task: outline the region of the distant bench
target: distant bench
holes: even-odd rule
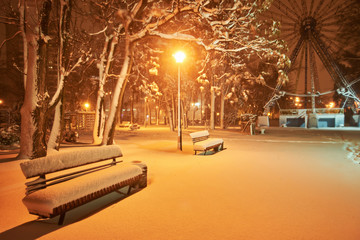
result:
[[[66,212],[126,186],[129,186],[127,193],[129,196],[131,188],[135,187],[139,189],[147,186],[147,166],[141,162],[123,163],[115,159],[122,156],[121,148],[117,145],[109,145],[107,146],[86,147],[70,151],[60,152],[52,155],[22,162],[20,165],[23,173],[27,179],[37,177],[37,179],[26,183],[26,195],[23,199],[23,203],[27,208],[30,214],[34,214],[44,218],[51,218],[60,215],[58,224],[62,226]],[[60,174],[46,178],[50,174],[57,172]],[[77,167],[81,168],[75,169]]]
[[[217,138],[209,138],[209,132],[206,130],[202,131],[200,131],[192,133],[190,133],[193,143],[193,148],[196,156],[197,151],[204,151],[206,156],[206,152],[211,149],[214,149],[214,151],[218,151],[219,149],[223,149],[224,145],[224,143],[223,139]]]

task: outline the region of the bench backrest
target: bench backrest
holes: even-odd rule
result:
[[[190,133],[191,138],[194,143],[205,140],[209,138],[209,132],[206,130],[202,131],[200,131],[192,133]]]
[[[77,149],[66,150],[53,154],[43,157],[26,161],[19,164],[25,177],[29,178],[46,174],[52,173],[63,170],[88,164],[110,159],[119,157],[123,156],[119,145],[105,145],[107,146],[84,147]]]

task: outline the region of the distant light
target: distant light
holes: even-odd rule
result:
[[[0,104],[3,104],[3,100],[0,99]]]
[[[269,116],[272,114],[269,112],[266,114]]]
[[[184,52],[180,51],[176,52],[173,56],[175,58],[176,62],[181,63],[182,63],[186,56]]]
[[[335,107],[335,103],[333,102],[331,102],[325,106],[328,108],[334,108]]]
[[[85,103],[84,106],[87,110],[90,106],[90,104],[89,103]]]
[[[195,102],[195,106],[199,107],[200,105],[200,103],[198,101],[196,104]]]
[[[295,100],[295,102],[300,102],[300,98],[298,97],[296,97]]]
[[[221,114],[218,112],[215,114],[218,116]]]

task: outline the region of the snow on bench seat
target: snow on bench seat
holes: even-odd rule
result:
[[[23,202],[30,213],[46,217],[50,217],[58,214],[55,210],[69,203],[74,202],[99,191],[106,188],[111,188],[113,185],[117,190],[119,187],[115,185],[122,185],[126,186],[127,180],[133,180],[136,178],[140,178],[142,174],[142,169],[138,166],[130,164],[117,164],[116,166],[110,167],[104,170],[85,175],[74,179],[39,190],[28,195],[23,198]],[[61,212],[61,209],[57,210]]]
[[[214,146],[221,146],[219,145],[223,144],[223,139],[217,138],[210,138],[203,141],[201,141],[194,143],[193,148],[194,146],[194,150],[199,151],[205,151],[203,150],[214,148]]]

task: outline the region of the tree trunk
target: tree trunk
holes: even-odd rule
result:
[[[113,36],[105,36],[105,40],[103,50],[98,68],[99,68],[99,86],[96,109],[95,114],[95,119],[93,133],[93,144],[99,144],[102,142],[105,125],[105,100],[104,87],[109,71],[111,64],[113,60],[113,55],[115,50],[115,46],[116,46],[118,42],[118,38]],[[111,45],[109,50],[108,47],[111,38]],[[106,61],[106,66],[105,64]]]
[[[106,59],[107,50],[108,50],[109,37],[105,35],[105,41],[102,54],[101,53],[100,62],[98,65],[99,73],[99,75],[98,92],[95,113],[95,117],[93,131],[93,144],[101,144],[104,129],[105,117],[104,105],[105,97],[104,90],[104,86],[106,79],[107,73],[106,71],[108,68],[110,58],[109,57]],[[105,67],[105,62],[107,59],[107,64]]]
[[[134,91],[132,88],[132,92],[131,95],[132,93],[130,100],[131,101],[130,104],[130,123],[133,124],[134,124]]]
[[[184,101],[181,101],[181,106],[182,116],[181,114],[183,124],[183,128],[186,129],[188,128],[187,116],[187,112],[185,112]]]
[[[57,67],[58,75],[57,90],[58,96],[54,95],[54,97],[59,99],[54,99],[50,102],[56,102],[55,112],[53,124],[48,142],[47,151],[59,150],[61,142],[62,131],[64,115],[63,110],[63,99],[64,91],[63,91],[65,79],[67,74],[64,70],[68,64],[69,60],[69,53],[67,50],[67,42],[68,37],[67,35],[70,30],[71,10],[72,3],[71,0],[65,0],[60,2],[60,8],[59,31],[59,45],[57,61],[58,63],[58,69]]]
[[[24,49],[25,75],[24,79],[25,85],[25,93],[24,102],[21,111],[21,131],[20,150],[18,158],[36,158],[46,155],[45,131],[46,125],[47,95],[45,88],[47,45],[43,38],[48,32],[48,26],[51,9],[51,0],[44,1],[39,13],[35,1],[28,4],[23,0],[20,3],[20,13],[22,33],[24,40]]]
[[[169,105],[167,105],[167,109],[168,117],[169,121],[168,119],[170,130],[171,131],[175,131],[174,125],[174,121],[172,113],[172,111]]]
[[[113,140],[114,136],[116,122],[115,120],[116,114],[119,110],[119,103],[121,95],[121,92],[125,81],[127,77],[128,70],[130,65],[130,44],[128,32],[128,27],[125,23],[125,33],[124,56],[124,61],[122,66],[121,71],[116,84],[114,93],[111,104],[110,109],[109,115],[105,125],[104,136],[102,141],[102,145],[109,145],[113,144]]]
[[[160,110],[158,106],[156,106],[156,125],[159,125],[159,112]]]
[[[63,117],[63,103],[62,99],[60,100],[59,100],[55,108],[54,120],[53,123],[52,128],[48,142],[47,148],[47,152],[58,151],[60,146],[61,138],[61,129],[62,129],[61,125]]]
[[[220,108],[221,106],[220,115],[220,129],[224,129],[225,128],[224,121],[224,116],[225,108],[224,110],[225,104],[225,99],[223,91],[221,91],[221,104]]]
[[[149,115],[148,120],[149,125],[152,125],[152,113],[150,105],[150,101],[149,103],[148,101],[147,106],[148,117]]]
[[[211,89],[211,106],[210,123],[210,129],[215,129],[215,90],[212,86]]]
[[[148,110],[147,106],[148,102],[147,104],[147,98],[145,98],[144,103],[144,127],[147,127],[148,121],[148,117],[147,110]]]
[[[165,99],[166,105],[166,112],[168,117],[168,121],[170,129],[170,131],[174,131],[175,129],[174,130],[174,125],[172,113],[171,105],[169,105],[169,103],[167,99]]]

